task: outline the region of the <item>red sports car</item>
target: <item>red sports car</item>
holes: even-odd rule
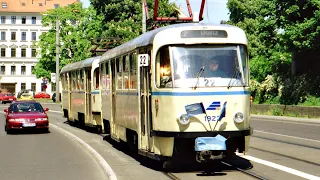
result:
[[[16,101],[16,97],[14,97],[14,95],[10,93],[0,93],[0,104],[11,103],[14,101]]]
[[[49,122],[48,117],[46,113],[49,109],[47,108],[43,109],[42,105],[38,102],[34,101],[14,101],[9,107],[9,108],[4,110],[6,118],[5,130],[8,134],[13,133],[11,132],[15,130],[26,129],[41,129],[45,130],[49,133]]]

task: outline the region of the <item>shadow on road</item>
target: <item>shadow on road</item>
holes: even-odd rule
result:
[[[12,135],[23,135],[30,134],[28,135],[37,134],[46,134],[50,133],[50,130],[34,129],[18,129],[20,130],[16,130],[12,131],[12,129],[9,134]]]

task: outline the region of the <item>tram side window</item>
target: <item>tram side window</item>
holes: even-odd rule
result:
[[[116,62],[117,64],[117,89],[122,89],[122,80],[123,64],[123,58],[119,59],[118,58]]]
[[[124,62],[124,66],[123,77],[124,85],[124,89],[129,89],[129,83],[130,85],[129,80],[129,68],[130,68],[129,64],[130,66],[129,61],[129,55],[128,55],[126,56],[125,57],[125,58],[123,62]]]
[[[73,71],[72,74],[72,82],[73,86],[72,90],[76,90],[77,79],[76,78],[76,71]]]
[[[79,72],[79,82],[78,86],[79,90],[83,90],[84,89],[83,85],[84,79],[83,72],[81,69]]]
[[[66,90],[71,91],[72,87],[71,76],[71,72],[68,72],[66,77],[67,79],[68,89]]]
[[[68,83],[67,74],[63,74],[64,82],[64,86],[63,90],[68,90]]]
[[[99,70],[99,68],[96,68],[94,71],[94,85],[95,89],[99,89],[100,84],[98,83],[100,83],[99,80],[100,75]]]
[[[109,71],[110,73],[109,69],[109,65],[108,61],[105,65],[107,66],[105,66],[106,72],[106,89],[110,89],[110,75]]]
[[[171,67],[170,62],[169,47],[163,47],[158,51],[157,56],[157,63],[156,67],[157,84],[160,88],[171,87],[172,87]]]
[[[98,68],[100,68],[101,76],[100,75],[101,79],[100,80],[102,84],[101,88],[104,89],[106,88],[106,74],[105,63],[99,65],[101,66]]]
[[[130,79],[131,83],[130,85],[130,89],[136,89],[137,81],[137,62],[136,64],[137,60],[137,55],[138,54],[134,53],[130,55]]]

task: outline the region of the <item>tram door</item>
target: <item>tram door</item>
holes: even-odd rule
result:
[[[67,90],[68,94],[67,94],[69,99],[68,102],[68,122],[70,119],[70,115],[72,118],[72,108],[71,110],[72,105],[71,107],[72,102],[71,95],[72,85],[71,76],[71,72],[68,72],[67,74],[68,92]],[[58,94],[59,93],[56,93],[56,99]]]
[[[151,107],[150,109],[151,101],[151,96],[150,75],[150,52],[149,50],[148,54],[143,53],[138,55],[138,60],[140,76],[140,89],[139,87],[140,93],[140,114],[141,136],[141,149],[145,150],[150,151],[151,147],[150,138],[150,133],[152,129],[151,124],[152,126],[151,119]]]
[[[119,138],[116,126],[116,95],[117,97],[116,90],[117,81],[116,76],[117,69],[116,65],[116,61],[119,61],[119,59],[113,59],[111,62],[111,96],[111,110],[112,108],[110,123],[110,130],[111,130],[110,134],[113,139],[118,140],[119,140]]]
[[[89,70],[87,70],[85,71],[86,75],[86,88],[85,86],[86,90],[85,92],[86,94],[86,117],[87,123],[92,123],[92,116],[91,118],[92,112],[92,102],[91,98],[92,100],[91,83],[92,83],[91,78],[91,71]]]

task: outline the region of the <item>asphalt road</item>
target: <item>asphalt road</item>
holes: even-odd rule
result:
[[[0,179],[3,180],[77,180],[98,180],[106,179],[106,176],[97,162],[93,159],[91,155],[78,144],[54,128],[50,128],[50,133],[42,133],[34,131],[19,133],[8,136],[4,130],[4,115],[0,115],[0,137],[1,147],[0,160]],[[0,109],[2,113],[5,106],[1,105]]]
[[[305,179],[319,179],[320,173],[320,139],[319,134],[320,128],[320,124],[316,123],[311,124],[303,122],[281,121],[273,119],[269,120],[253,118],[252,125],[255,129],[254,134],[251,138],[249,153],[248,155],[238,157],[233,163],[241,168],[250,164],[254,168],[247,170],[266,179],[288,179],[292,180]],[[0,168],[1,175],[7,179],[37,179],[37,174],[41,175],[40,179],[104,179],[105,175],[92,157],[76,143],[71,140],[52,127],[50,134],[36,134],[6,135],[3,130],[1,131],[0,142],[4,148],[1,155]],[[167,175],[172,175],[179,179],[234,179],[238,180],[255,179],[241,172],[226,166],[221,166],[220,170],[210,174],[198,169],[184,170],[167,174],[160,171],[153,166],[155,162],[139,157],[134,157],[128,154],[123,147],[119,146],[111,141],[104,140],[101,135],[90,133],[84,130],[73,127],[65,123],[66,119],[62,117],[60,105],[53,104],[43,104],[44,107],[48,107],[51,111],[49,111],[50,122],[70,132],[83,140],[99,153],[108,163],[116,175],[118,179],[125,180],[130,179],[154,179],[158,180],[165,179],[174,179]],[[17,173],[15,168],[19,163],[22,170]]]

